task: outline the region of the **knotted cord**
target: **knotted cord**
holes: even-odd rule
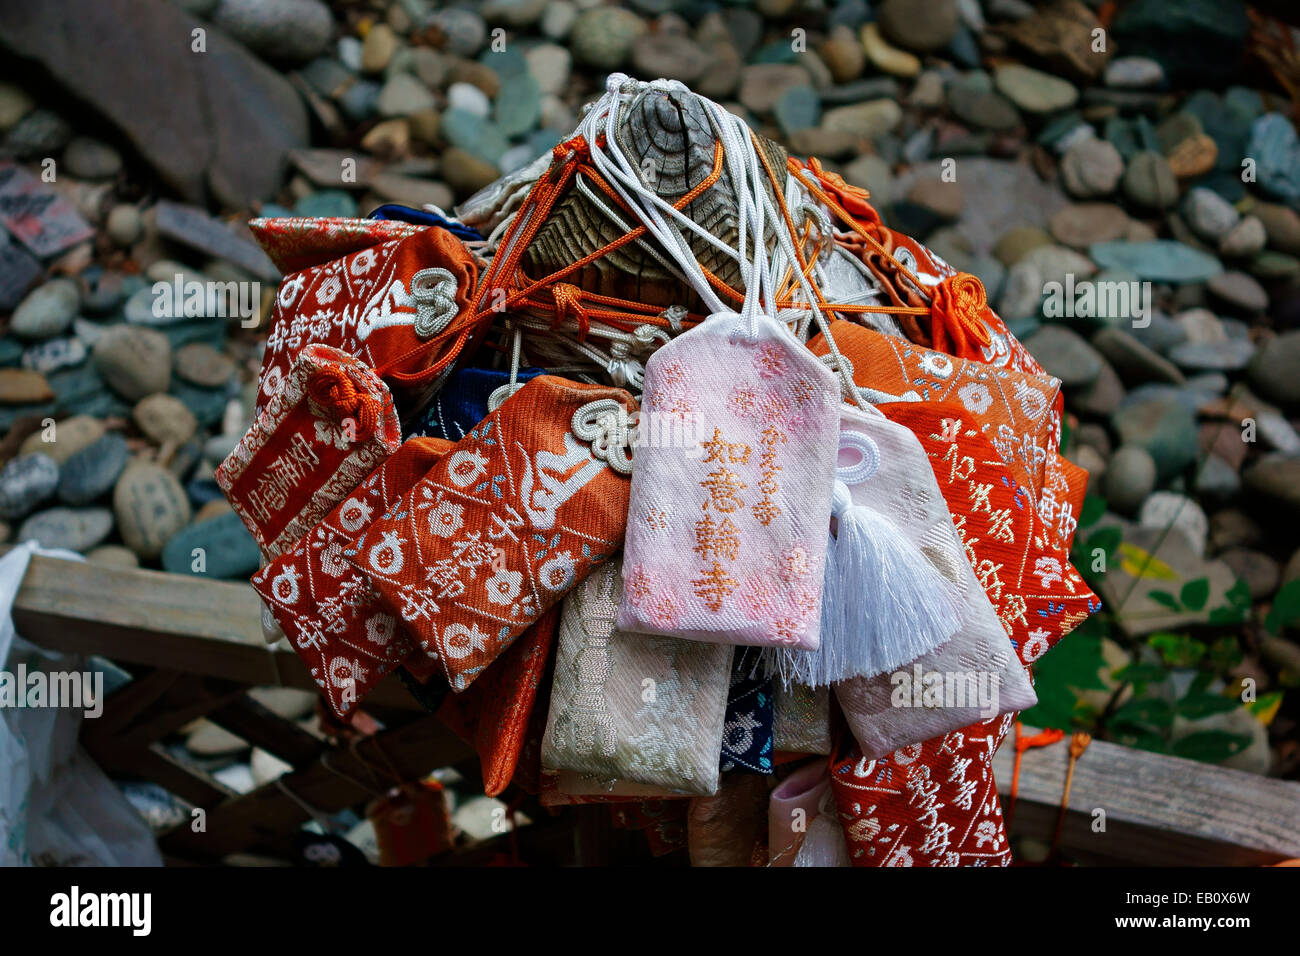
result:
[[[553,148],[551,166],[540,176],[517,211],[497,225],[489,245],[502,236],[477,291],[466,325],[480,329],[494,312],[511,313],[518,329],[533,333],[573,332],[567,351],[590,358],[608,372],[628,355],[606,354],[588,345],[590,336],[616,341],[647,326],[676,333],[702,322],[706,316],[683,312],[676,322],[661,307],[585,290],[569,279],[583,268],[634,242],[670,273],[691,287],[709,312],[739,311],[754,329],[759,308],[765,307],[802,342],[811,321],[823,333],[842,377],[844,367],[829,331],[829,317],[871,314],[930,316],[935,347],[974,340],[986,345],[989,336],[979,319],[983,289],[974,278],[961,273],[931,297],[920,279],[900,262],[818,182],[834,185],[834,178],[811,159],[812,182],[799,162],[791,158],[780,180],[745,122],[704,97],[698,99],[716,136],[710,173],[672,203],[645,185],[639,169],[621,147],[618,123],[624,99],[643,88],[623,74],[612,74],[605,94],[589,109],[574,136]],[[522,264],[524,254],[554,205],[572,187],[625,233],[543,277],[529,277]],[[879,286],[878,277],[851,252],[853,239],[890,260],[921,295],[941,303],[938,307],[826,301],[820,258],[828,248],[847,255],[871,286]],[[736,210],[735,249],[682,211],[720,180],[725,170],[733,188]],[[688,236],[713,247],[738,265],[744,292],[735,289],[698,261]],[[880,402],[897,399],[882,392],[860,391],[849,378],[844,382],[847,396]],[[678,95],[696,96],[677,81],[654,81],[649,88]],[[804,224],[797,225],[789,210],[796,204],[804,206]],[[832,231],[832,214],[851,230],[842,236]]]
[[[379,421],[384,409],[380,400],[357,390],[351,379],[342,368],[331,365],[326,365],[314,373],[307,382],[308,398],[338,422],[351,419],[355,422],[358,438],[371,434]]]

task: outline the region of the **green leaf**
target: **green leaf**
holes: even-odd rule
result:
[[[1174,711],[1167,702],[1158,698],[1148,698],[1146,699],[1132,699],[1120,707],[1112,714],[1111,721],[1117,724],[1131,724],[1141,727],[1167,728],[1173,724]]]
[[[1207,649],[1204,643],[1193,639],[1190,635],[1167,632],[1157,632],[1147,638],[1148,645],[1159,652],[1165,663],[1172,667],[1193,667],[1203,656]]]
[[[1209,686],[1213,683],[1215,676],[1212,672],[1204,671],[1200,671],[1194,677],[1185,696],[1196,694],[1207,693]]]
[[[1105,513],[1107,504],[1105,499],[1097,495],[1088,495],[1084,500],[1078,519],[1077,529],[1082,530],[1094,525]],[[1118,528],[1113,529],[1118,532]]]
[[[1272,691],[1259,696],[1257,700],[1250,702],[1245,705],[1248,711],[1265,725],[1270,724],[1280,708],[1283,698],[1283,691]]]
[[[1114,676],[1118,681],[1138,684],[1157,683],[1168,677],[1166,668],[1158,664],[1144,663],[1139,662],[1130,664],[1118,670]]]
[[[1226,605],[1212,609],[1208,616],[1208,622],[1212,624],[1221,625],[1238,624],[1242,623],[1247,619],[1249,609],[1230,605]]]
[[[1111,730],[1111,738],[1117,743],[1130,747],[1156,753],[1166,753],[1168,748],[1164,738],[1159,734],[1151,730],[1131,725],[1125,725]]]
[[[1176,756],[1199,761],[1215,763],[1223,761],[1245,749],[1252,741],[1248,736],[1231,734],[1223,731],[1207,731],[1192,734],[1173,743],[1170,751]]]
[[[1075,729],[1074,694],[1065,689],[1059,692],[1041,692],[1036,684],[1035,690],[1038,695],[1038,703],[1032,708],[1021,713],[1021,719],[1028,724],[1034,726],[1071,731]]]
[[[1240,705],[1240,700],[1215,694],[1189,693],[1178,701],[1175,708],[1178,715],[1191,719],[1200,718],[1237,709]]]
[[[1181,575],[1165,562],[1157,558],[1146,550],[1128,542],[1122,542],[1118,549],[1121,555],[1121,570],[1135,578],[1146,578],[1154,580],[1176,581],[1181,580]]]
[[[1111,526],[1094,531],[1087,539],[1087,546],[1089,550],[1100,548],[1106,553],[1108,565],[1110,563],[1122,540],[1122,528]]]
[[[1078,690],[1107,690],[1107,685],[1101,680],[1101,671],[1107,666],[1101,651],[1101,640],[1107,630],[1099,615],[1089,619],[1035,663],[1035,691],[1038,697],[1038,705],[1021,715],[1023,720],[1034,726],[1067,730],[1074,730],[1081,724],[1090,725],[1089,712],[1078,704]]]
[[[1247,581],[1243,578],[1238,578],[1225,594],[1230,605],[1235,608],[1249,609],[1252,604],[1252,598]]]
[[[1275,595],[1272,606],[1265,619],[1265,627],[1270,633],[1277,634],[1285,627],[1300,622],[1300,578],[1287,583]]]
[[[1203,609],[1208,601],[1210,586],[1208,578],[1198,578],[1184,584],[1180,593],[1180,602],[1187,609],[1193,611],[1199,611]]]
[[[1175,612],[1180,611],[1181,606],[1176,598],[1168,592],[1160,590],[1153,590],[1147,593],[1151,599]]]
[[[1225,672],[1237,666],[1242,661],[1242,653],[1236,635],[1227,635],[1214,641],[1210,646],[1207,656],[1207,663],[1218,673]]]

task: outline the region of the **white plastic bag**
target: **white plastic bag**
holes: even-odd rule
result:
[[[0,708],[0,865],[160,866],[162,862],[150,829],[117,788],[76,742],[84,712],[70,707],[4,708]],[[30,542],[19,545],[0,558],[0,662],[12,674],[21,662],[28,672],[84,671],[81,660],[42,650],[17,636],[10,613],[33,553],[81,561],[79,554],[42,549]]]

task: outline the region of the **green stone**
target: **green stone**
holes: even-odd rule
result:
[[[1121,269],[1135,273],[1139,279],[1166,282],[1177,284],[1203,282],[1223,271],[1222,265],[1216,257],[1171,240],[1152,240],[1141,242],[1117,240],[1112,242],[1096,243],[1089,247],[1089,256],[1100,268]]]
[[[260,554],[257,544],[238,515],[233,512],[228,512],[217,517],[182,528],[168,540],[162,551],[161,562],[165,571],[219,579],[243,579],[256,572],[259,566]]]

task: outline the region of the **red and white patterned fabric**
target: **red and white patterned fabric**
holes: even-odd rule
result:
[[[437,714],[461,738],[473,745],[479,756],[485,795],[498,796],[515,780],[536,709],[540,707],[539,720],[545,721],[550,683],[548,671],[552,662],[561,611],[558,605],[545,613],[487,668],[485,672],[464,692],[448,696]],[[537,768],[530,768],[524,776],[536,777]]]
[[[1038,375],[1046,374],[1041,366],[1007,328],[995,311],[989,306],[979,279],[958,271],[923,244],[885,225],[865,190],[848,184],[837,174],[824,170],[815,158],[805,164],[793,159],[795,166],[813,179],[879,245],[876,249],[855,234],[842,239],[853,248],[880,281],[888,301],[901,306],[937,306],[938,315],[920,319],[912,315],[897,316],[910,340],[958,357]],[[901,269],[906,269],[926,288],[918,289]]]
[[[1021,487],[982,433],[978,423],[966,410],[950,405],[899,403],[880,406],[887,416],[911,429],[924,446],[977,576],[1004,624],[1021,663],[1028,667],[1101,605],[1069,562],[1067,552],[1050,544],[1026,488]],[[842,736],[832,761],[832,785],[854,865],[1009,865],[1010,857],[992,767],[992,756],[1016,717],[1011,713],[904,747],[876,760],[866,760],[849,733]]]
[[[309,343],[324,343],[356,356],[392,386],[399,401],[409,398],[415,403],[469,340],[469,331],[453,323],[473,298],[479,269],[473,256],[457,236],[434,226],[408,233],[400,229],[391,237],[287,275],[278,290],[259,379],[258,404],[266,403],[277,390],[299,351]],[[367,240],[372,238],[373,229],[358,233]]]
[[[585,441],[574,434],[589,410],[599,419],[616,411],[626,416],[637,408],[634,399],[621,389],[583,385],[552,376],[535,377],[460,441],[423,479],[353,541],[344,557],[370,579],[382,602],[422,644],[457,693],[464,690],[520,634],[619,547],[625,530],[629,481],[604,458],[617,439]]]
[[[350,539],[378,516],[420,479],[453,445],[447,440],[419,437],[410,439],[375,470],[306,535],[255,574],[251,581],[337,716],[343,719],[387,673],[411,656],[424,653],[390,614],[374,599],[368,578],[343,559]]]
[[[309,344],[298,352],[296,360],[244,437],[214,473],[218,484],[267,557],[272,559],[300,539],[401,443],[400,425],[388,388],[372,371],[349,354],[325,345]]]
[[[837,320],[829,328],[838,348],[853,364],[855,382],[893,395],[915,392],[923,401],[959,404],[979,422],[982,431],[1021,484],[1028,487],[1048,533],[1058,545],[1068,546],[1076,527],[1087,481],[1087,474],[1057,454],[1061,433],[1060,382],[1053,377],[951,356],[902,339],[886,336],[850,322]],[[807,344],[816,355],[829,354],[829,345],[820,333]]]
[[[279,270],[285,274],[298,272],[387,241],[408,238],[425,227],[396,220],[380,220],[334,217],[264,217],[251,220],[248,225],[255,238]]]

